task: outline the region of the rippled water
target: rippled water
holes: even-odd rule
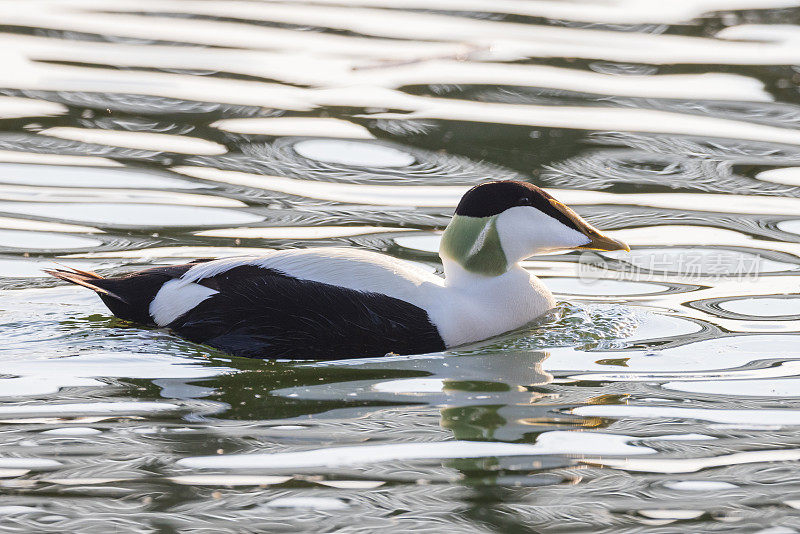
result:
[[[178,1],[4,0],[0,2],[0,447],[0,532],[480,532],[800,532],[800,257],[800,6],[789,0],[578,1],[450,0]],[[382,251],[438,270],[438,235],[464,189],[485,179],[525,179],[546,187],[597,226],[632,244],[632,253],[573,253],[532,258],[525,265],[554,289],[562,304],[535,324],[483,343],[440,354],[337,362],[236,360],[161,332],[117,322],[91,292],[41,276],[57,262],[110,274],[194,258],[235,255],[259,249],[338,245]]]

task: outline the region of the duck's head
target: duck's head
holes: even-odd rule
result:
[[[477,185],[465,193],[457,207],[455,213],[442,238],[439,255],[446,261],[454,261],[467,271],[488,276],[496,276],[505,272],[516,263],[535,254],[570,249],[619,250],[631,250],[624,242],[606,236],[588,223],[572,210],[541,189],[529,183],[518,181],[495,181]]]

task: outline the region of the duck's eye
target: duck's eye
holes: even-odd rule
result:
[[[528,206],[532,205],[532,200],[528,197],[520,197],[517,203],[517,205],[522,206]]]

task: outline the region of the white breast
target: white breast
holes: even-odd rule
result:
[[[499,276],[483,276],[467,272],[449,260],[444,260],[448,277],[446,284],[445,298],[429,312],[429,316],[439,327],[440,334],[448,347],[479,341],[521,327],[544,313],[556,304],[551,293],[540,280],[515,264],[509,271]]]

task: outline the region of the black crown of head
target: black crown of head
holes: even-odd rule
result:
[[[510,208],[520,206],[531,206],[556,219],[571,228],[578,229],[573,221],[551,203],[554,198],[540,188],[530,183],[519,181],[494,181],[480,184],[472,188],[464,194],[455,211],[456,215],[472,217],[488,217],[499,214]]]

